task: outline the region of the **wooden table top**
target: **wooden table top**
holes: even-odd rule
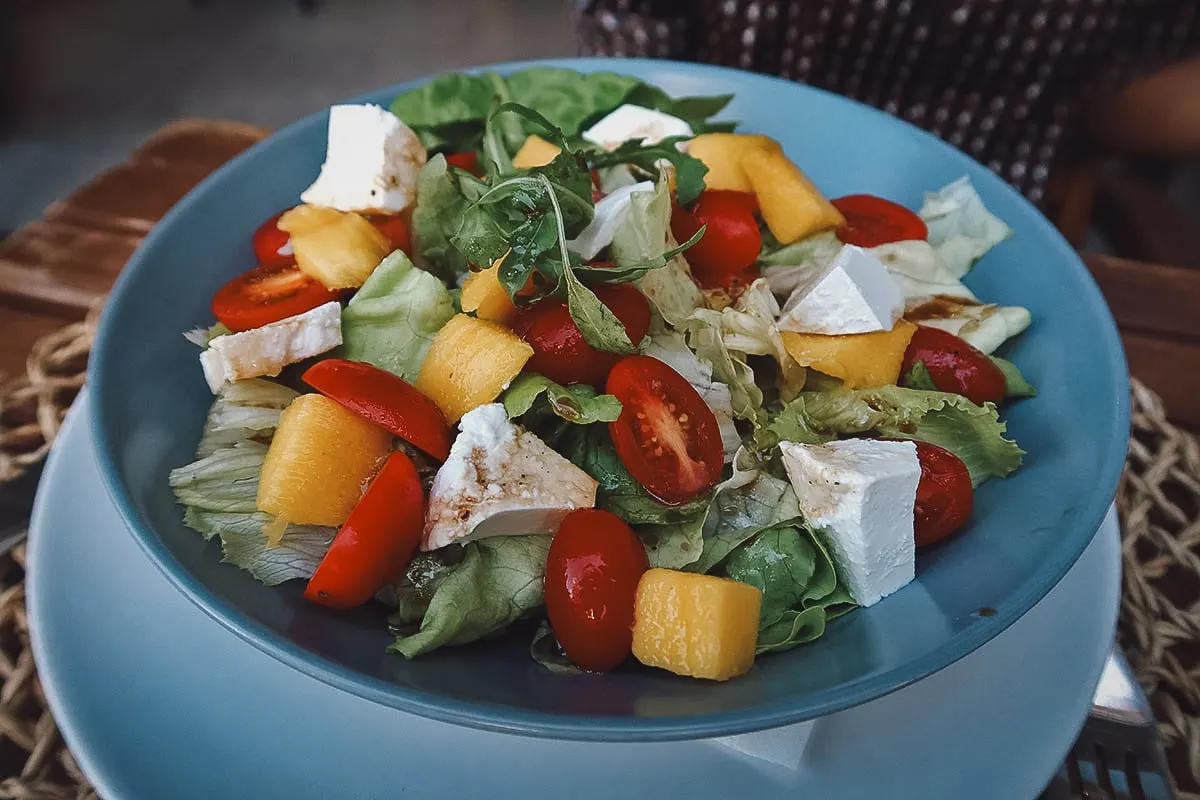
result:
[[[36,339],[82,317],[101,300],[138,244],[162,216],[195,184],[226,161],[267,135],[268,131],[239,123],[215,120],[183,120],[162,128],[120,165],[105,172],[48,208],[43,219],[31,223],[0,243],[0,317],[5,335],[0,340],[0,382],[23,373],[26,356]],[[1200,270],[1138,262],[1086,253],[1084,258],[1105,294],[1122,331],[1132,373],[1161,395],[1174,422],[1200,429]]]

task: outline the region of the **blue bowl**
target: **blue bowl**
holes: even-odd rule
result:
[[[1042,393],[1007,410],[1011,433],[1030,452],[1021,472],[987,484],[977,493],[973,524],[957,539],[918,557],[917,581],[881,603],[834,621],[821,641],[762,659],[746,677],[720,685],[634,668],[605,675],[551,675],[528,658],[528,638],[511,637],[438,652],[412,662],[383,652],[390,640],[381,606],[335,616],[302,600],[302,584],[268,588],[220,560],[219,548],[185,527],[166,478],[170,469],[191,460],[211,398],[184,329],[210,324],[209,300],[220,284],[252,265],[251,232],[269,215],[292,204],[318,171],[325,150],[325,112],[290,126],[223,167],[180,202],[143,243],[116,285],[101,323],[89,373],[98,459],[110,493],[139,543],[180,590],[227,628],[284,662],[343,690],[409,712],[485,729],[557,738],[600,740],[667,740],[732,734],[798,722],[871,700],[943,668],[996,636],[1041,599],[1085,550],[1112,498],[1123,463],[1129,422],[1127,374],[1121,344],[1105,302],[1081,261],[1045,218],[993,173],[937,139],[892,117],[834,95],[778,79],[728,69],[658,61],[585,59],[542,62],[584,71],[615,70],[637,76],[676,95],[734,93],[727,117],[743,120],[742,130],[774,136],[829,196],[870,191],[915,208],[925,192],[968,174],[989,206],[1016,234],[984,258],[967,281],[986,300],[1029,307],[1035,323],[1007,352]],[[376,92],[363,99],[384,104],[418,81]],[[507,64],[493,69],[511,71],[529,64]]]

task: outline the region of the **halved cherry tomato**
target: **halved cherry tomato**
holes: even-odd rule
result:
[[[902,374],[906,375],[916,362],[922,362],[939,391],[961,394],[976,404],[1001,401],[1006,394],[1006,382],[1003,374],[987,356],[964,340],[944,330],[923,325],[918,327],[909,344],[902,363]]]
[[[562,522],[551,543],[547,559],[544,584],[547,612],[554,634],[573,663],[585,670],[602,671],[613,669],[628,657],[631,649],[635,599],[638,582],[649,566],[644,546],[628,525],[613,513],[598,509],[586,508],[572,511]]]
[[[512,325],[513,330],[533,347],[534,354],[526,364],[525,369],[542,375],[561,384],[584,383],[596,386],[603,384],[611,369],[621,359],[620,355],[599,350],[589,345],[571,317],[566,303],[554,300],[542,300],[531,307],[520,311]],[[644,295],[630,283],[601,285],[594,288],[595,295],[621,320],[632,343],[637,346],[648,332],[650,321],[649,305]]]
[[[212,312],[219,321],[234,332],[249,330],[305,312],[338,298],[339,294],[301,272],[294,261],[279,261],[265,263],[231,280],[218,290],[211,303]]]
[[[366,363],[331,358],[322,360],[305,371],[302,377],[305,382],[348,409],[381,427],[442,462],[448,457],[450,445],[450,429],[441,411],[433,402],[402,378]]]
[[[446,160],[449,165],[469,172],[477,176],[482,176],[483,173],[479,166],[478,155],[472,151],[465,151],[446,155]]]
[[[608,425],[617,453],[632,476],[657,498],[668,504],[678,504],[691,500],[716,484],[720,477],[723,465],[723,450],[717,421],[713,413],[691,384],[663,362],[647,356],[633,355],[623,359],[610,371],[605,391],[616,396],[622,404],[621,415]]]
[[[702,193],[694,208],[690,211],[677,205],[673,211],[671,221],[672,232],[678,242],[686,242],[703,226],[707,226],[703,236],[685,255],[696,279],[706,288],[726,288],[732,279],[744,279],[746,272],[757,260],[762,244],[761,234],[754,215],[758,202],[747,193],[724,190],[709,190]]]
[[[337,609],[345,609],[366,603],[387,582],[395,578],[410,561],[421,540],[425,513],[425,500],[419,476],[411,460],[402,452],[394,451],[389,456],[342,527],[307,585],[305,599]]]
[[[973,505],[973,487],[967,467],[956,455],[936,445],[917,441],[916,445],[921,471],[914,510],[915,541],[917,546],[926,546],[946,538],[959,529],[969,519]]]
[[[845,216],[845,222],[836,229],[835,234],[842,243],[863,247],[872,247],[898,241],[927,239],[928,233],[927,226],[919,216],[905,207],[874,195],[858,194],[835,199],[831,203]]]
[[[366,217],[371,224],[388,238],[392,250],[401,250],[408,254],[412,251],[410,229],[408,221],[404,215],[396,214],[371,214]]]
[[[254,251],[257,261],[261,264],[267,264],[279,261],[290,261],[292,256],[278,252],[290,243],[290,234],[278,228],[277,223],[284,212],[280,212],[267,220],[253,234],[252,242]]]

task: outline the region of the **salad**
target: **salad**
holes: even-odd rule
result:
[[[629,660],[699,678],[726,680],[749,671],[756,656],[812,642],[840,615],[877,602],[914,579],[918,550],[968,532],[974,488],[1019,469],[1024,454],[999,418],[1004,404],[1035,393],[1014,365],[992,354],[1031,323],[1028,310],[988,304],[962,283],[972,265],[1012,232],[988,211],[966,177],[929,193],[916,211],[867,193],[827,199],[776,141],[716,118],[732,97],[675,97],[629,76],[538,67],[510,74],[449,74],[397,97],[390,107],[342,104],[329,111],[327,160],[295,206],[264,222],[252,238],[258,265],[221,287],[212,300],[213,328],[189,332],[214,398],[194,461],[171,471],[170,481],[190,527],[220,542],[225,559],[267,585],[305,580],[305,598],[335,611],[377,601],[391,607],[392,651],[408,658],[498,635],[528,636],[531,656],[552,671],[608,671]]]

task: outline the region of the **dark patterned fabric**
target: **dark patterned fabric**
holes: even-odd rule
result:
[[[666,58],[712,63],[779,75],[839,93],[893,113],[934,133],[989,166],[1035,202],[1042,201],[1051,171],[1073,134],[1079,111],[1090,97],[1197,50],[1200,43],[1200,0],[581,0],[576,7],[582,50],[588,54]]]

